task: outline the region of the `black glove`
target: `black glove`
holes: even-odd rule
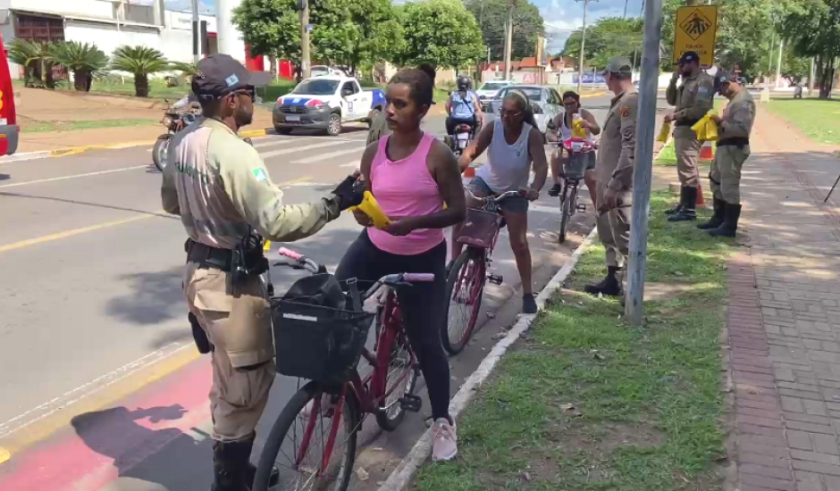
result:
[[[356,177],[352,176],[349,176],[339,184],[332,192],[338,199],[339,210],[343,211],[353,206],[357,206],[362,203],[365,186],[364,182],[358,181]]]

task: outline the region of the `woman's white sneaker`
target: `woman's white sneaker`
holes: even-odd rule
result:
[[[453,459],[457,454],[457,440],[456,425],[452,424],[445,418],[440,418],[435,421],[432,429],[433,441],[432,455],[433,461],[448,461]]]

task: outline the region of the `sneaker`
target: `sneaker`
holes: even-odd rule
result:
[[[533,294],[524,294],[523,297],[523,303],[522,312],[525,314],[536,314],[538,310],[537,304],[536,303]]]
[[[434,462],[452,460],[457,454],[457,441],[456,426],[454,423],[450,424],[449,420],[445,418],[438,418],[433,425],[433,440],[432,457]]]
[[[560,184],[554,184],[550,190],[548,191],[548,195],[554,197],[555,197],[559,196],[562,190],[562,185]]]

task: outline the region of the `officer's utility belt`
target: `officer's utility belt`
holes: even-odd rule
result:
[[[733,137],[718,141],[716,145],[719,147],[722,146],[735,146],[741,150],[744,146],[749,146],[749,139],[744,137]]]
[[[191,239],[188,239],[185,245],[188,261],[197,263],[203,268],[214,268],[229,272],[232,270],[233,251],[229,249],[223,249],[209,246]]]
[[[689,119],[683,118],[675,121],[675,126],[694,126],[698,121],[699,123],[700,119]]]

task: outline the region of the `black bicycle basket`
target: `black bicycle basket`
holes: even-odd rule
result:
[[[283,375],[304,378],[328,384],[341,384],[349,381],[362,353],[375,314],[362,311],[339,309],[311,303],[299,297],[294,299],[280,298],[271,298],[271,304],[277,372]]]
[[[577,152],[568,156],[568,160],[564,167],[564,176],[571,179],[582,179],[584,175],[587,165],[590,161],[591,158],[594,158],[594,153],[590,152]]]

